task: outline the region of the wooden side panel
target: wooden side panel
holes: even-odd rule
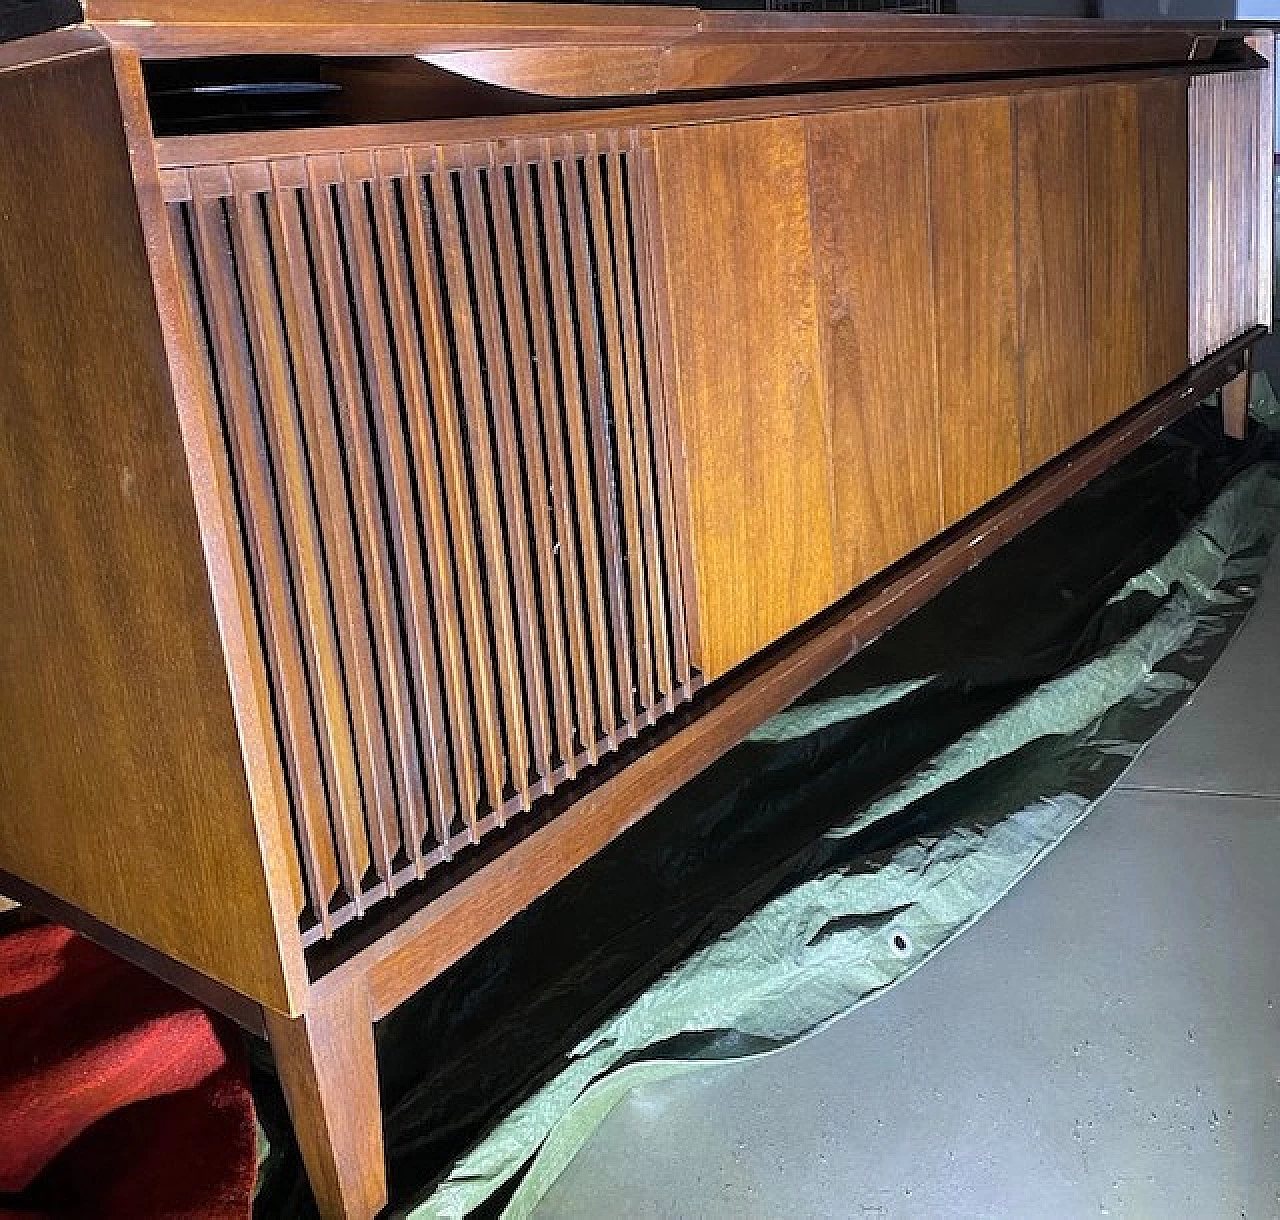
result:
[[[1018,218],[1018,283],[1023,379],[1024,468],[1033,470],[1071,446],[1089,433],[1091,420],[1088,350],[1088,286],[1089,244],[1084,153],[1086,142],[1086,93],[1081,88],[1023,94],[1015,100]]]
[[[925,108],[915,106],[834,113],[808,120],[814,237],[831,425],[835,497],[835,571],[842,593],[890,565],[942,530],[942,495],[938,442],[938,403],[934,345],[935,321],[930,260]]]
[[[828,605],[837,593],[833,555],[829,451],[810,229],[804,120],[786,119],[661,130],[654,137],[678,414],[682,430],[705,675],[715,678]]]
[[[1102,84],[1089,87],[1087,99],[1087,160],[1090,245],[1090,311],[1091,427],[1100,427],[1144,397],[1143,349],[1147,307],[1143,279],[1143,200],[1140,95],[1133,85]]]
[[[1011,99],[994,98],[939,103],[928,107],[928,144],[932,243],[937,322],[938,371],[945,524],[955,522],[1013,484],[1023,471],[1019,427],[1019,380],[1014,253],[1014,186]]]
[[[105,49],[0,73],[0,344],[0,726],[0,867],[264,1004],[288,1011],[288,997],[156,310],[109,56]]]
[[[1148,314],[1142,330],[1144,342],[1138,353],[1141,360],[1142,380],[1138,397],[1145,397],[1168,383],[1187,367],[1189,243],[1188,226],[1188,87],[1184,77],[1147,82],[1138,87],[1142,169],[1144,301]]]

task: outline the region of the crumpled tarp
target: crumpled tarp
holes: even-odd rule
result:
[[[424,1218],[481,1213],[525,1217],[611,1108],[634,1085],[778,1050],[894,985],[988,909],[1078,823],[1206,673],[1254,601],[1271,540],[1280,528],[1280,414],[1264,377],[1255,378],[1255,425],[1247,445],[1228,443],[1206,410],[1151,442],[977,568],[778,716],[381,1024],[378,1033],[394,1213]],[[278,1096],[266,1081],[260,1090],[279,1168],[265,1175],[258,1211],[273,1216],[308,1210],[305,1189],[280,1124]]]

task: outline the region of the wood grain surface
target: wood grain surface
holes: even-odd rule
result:
[[[1091,420],[1088,309],[1089,246],[1086,166],[1086,91],[1082,88],[1023,95],[1015,100],[1018,230],[1019,303],[1023,377],[1024,464],[1027,469],[1035,469],[1088,434]]]
[[[836,594],[828,417],[822,373],[816,286],[811,245],[805,127],[799,119],[670,129],[656,132],[656,161],[670,305],[671,340],[684,442],[705,674],[713,679],[829,604]]]
[[[0,264],[0,332],[5,338],[0,370],[0,725],[0,866],[113,927],[262,1002],[288,1010],[289,1003],[188,475],[150,279],[109,52],[103,49],[0,72]]]
[[[831,455],[835,493],[835,574],[844,593],[934,536],[942,527],[935,333],[924,107],[855,110],[808,120],[814,242],[832,441]]]
[[[312,990],[305,1014],[292,1019],[270,1012],[266,1017],[268,1036],[298,1143],[320,1213],[325,1219],[370,1220],[387,1204],[387,1188],[378,1072],[368,985],[363,978],[353,978]]]
[[[1015,268],[1013,155],[1010,99],[1004,98],[939,103],[928,108],[928,142],[930,210],[937,326],[938,374],[945,524],[957,521],[1013,484],[1022,473],[1019,409],[1020,383]]]
[[[1142,168],[1143,256],[1143,300],[1147,315],[1139,354],[1143,375],[1139,396],[1150,394],[1178,375],[1188,364],[1189,256],[1188,205],[1188,90],[1186,80],[1173,78],[1137,85]],[[1248,301],[1255,277],[1246,271],[1241,292]],[[1242,330],[1255,320],[1248,313],[1242,317]],[[1244,183],[1241,192],[1249,198],[1249,183]]]

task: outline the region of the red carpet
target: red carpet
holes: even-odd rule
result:
[[[243,1047],[237,1029],[173,989],[61,927],[43,924],[0,937],[0,1218],[91,1217],[95,1220],[144,1220],[151,1217],[243,1218],[250,1214],[256,1162],[253,1110]]]

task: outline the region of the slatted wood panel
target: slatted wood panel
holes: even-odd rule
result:
[[[1271,245],[1262,227],[1270,222],[1270,207],[1260,207],[1259,178],[1270,178],[1271,168],[1260,141],[1264,109],[1272,105],[1268,72],[1250,71],[1195,77],[1191,82],[1189,103],[1190,259],[1190,311],[1188,345],[1192,362],[1202,359],[1236,336],[1269,317],[1269,303],[1260,301],[1257,259]]]
[[[633,133],[608,131],[547,140],[388,148],[167,171],[165,184],[172,236],[222,424],[258,616],[306,892],[303,939],[314,942],[534,804],[687,700],[701,678],[689,644],[672,481]]]

